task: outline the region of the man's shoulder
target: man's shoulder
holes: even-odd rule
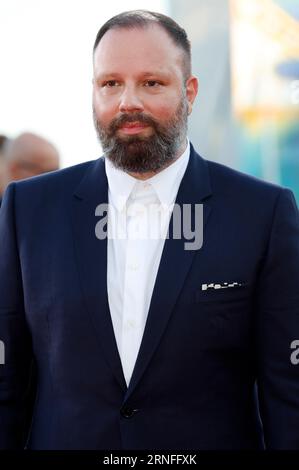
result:
[[[27,179],[15,183],[17,191],[28,193],[32,191],[35,192],[40,190],[45,191],[49,190],[54,191],[74,191],[76,188],[87,173],[103,163],[103,158],[97,159],[85,162],[69,167]]]
[[[6,205],[14,204],[16,212],[26,214],[54,208],[60,210],[69,205],[81,184],[87,179],[85,186],[90,187],[88,179],[93,182],[98,181],[101,186],[101,180],[100,176],[105,174],[104,158],[102,157],[97,159],[89,161],[59,170],[36,176],[28,179],[10,183],[5,193],[1,210]]]
[[[208,160],[205,160],[209,170],[212,190],[214,194],[221,193],[219,194],[235,196],[238,195],[239,198],[249,197],[256,198],[265,197],[276,198],[279,193],[286,188],[274,183],[266,181],[254,176],[232,168],[221,163]]]
[[[86,172],[102,160],[104,159],[102,158],[93,160],[81,163],[68,167],[51,172],[36,176],[21,182],[24,185],[34,185],[50,183],[54,184],[61,181],[66,183],[72,181],[76,182],[77,181],[79,182]]]

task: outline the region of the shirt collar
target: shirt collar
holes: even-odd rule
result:
[[[157,195],[161,204],[169,205],[174,203],[180,184],[188,164],[190,153],[190,143],[187,138],[187,146],[182,155],[166,168],[152,177],[142,181],[131,176],[122,170],[115,168],[112,162],[105,158],[105,168],[108,181],[109,195],[111,202],[118,211],[121,211],[124,207],[134,187],[138,184],[142,183],[147,185],[151,184]]]
[[[136,179],[125,172],[115,167],[111,161],[107,158],[105,158],[105,168],[108,182],[109,192],[109,199],[115,208],[119,211],[123,209],[136,183]]]
[[[169,205],[175,202],[176,196],[182,179],[188,164],[190,153],[190,144],[188,139],[186,149],[180,157],[176,159],[174,163],[173,163],[163,170],[147,180],[146,181],[147,183],[151,183],[158,197],[161,204]]]

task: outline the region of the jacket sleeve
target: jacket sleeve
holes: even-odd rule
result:
[[[7,188],[0,211],[0,335],[1,347],[0,370],[0,449],[15,449],[24,447],[26,438],[26,427],[30,420],[26,406],[28,399],[29,388],[33,362],[33,358],[30,335],[25,318],[21,270],[18,252],[14,207],[15,187],[14,183]]]
[[[283,188],[278,195],[273,216],[271,231],[267,251],[260,274],[257,288],[258,300],[256,312],[258,385],[260,410],[264,431],[265,445],[267,449],[299,449],[299,365],[295,359],[296,355],[295,346],[299,347],[299,214],[292,192]]]

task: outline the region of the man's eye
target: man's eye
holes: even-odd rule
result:
[[[145,86],[150,87],[156,87],[162,84],[154,80],[148,80],[145,84]]]
[[[103,86],[105,87],[112,88],[116,86],[118,86],[119,83],[115,80],[110,80],[105,82],[104,82]]]

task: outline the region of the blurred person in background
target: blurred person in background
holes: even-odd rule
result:
[[[3,136],[0,137],[0,154],[2,146],[3,152],[0,156],[0,182],[2,183],[0,187],[0,207],[2,200],[2,195],[10,182],[25,179],[45,173],[56,171],[59,167],[59,154],[54,145],[47,140],[40,136],[32,133],[27,132],[21,134],[14,139],[10,140]],[[26,413],[25,420],[30,426],[31,414],[36,394],[36,368],[34,363],[31,371],[27,397],[26,400]]]
[[[5,185],[4,181],[5,177],[5,167],[6,161],[4,156],[5,148],[6,145],[8,141],[7,137],[3,135],[0,135],[0,205],[1,207],[2,196],[4,191]]]
[[[104,157],[29,180],[10,184],[5,194],[0,215],[0,245],[4,252],[0,258],[0,337],[7,348],[6,361],[0,368],[0,448],[57,449],[188,450],[203,449],[299,449],[299,371],[295,350],[299,334],[299,217],[292,191],[259,180],[199,156],[187,138],[187,121],[197,94],[198,82],[191,72],[190,44],[185,31],[169,17],[154,12],[134,11],[118,15],[101,26],[94,45],[93,103],[95,126],[105,153]],[[33,360],[37,363],[37,393],[30,430],[24,427],[25,400]],[[171,209],[174,202],[182,217],[183,232],[179,237],[171,227],[175,220]],[[150,229],[163,220],[163,232],[151,238]],[[195,243],[204,222],[203,245]],[[197,216],[200,207],[203,211],[203,223]],[[137,228],[146,236],[136,239]]]
[[[5,158],[6,162],[4,176],[4,188],[11,182],[54,171],[59,168],[59,154],[54,145],[39,135],[27,132],[29,133],[23,133],[11,141],[6,145]]]

